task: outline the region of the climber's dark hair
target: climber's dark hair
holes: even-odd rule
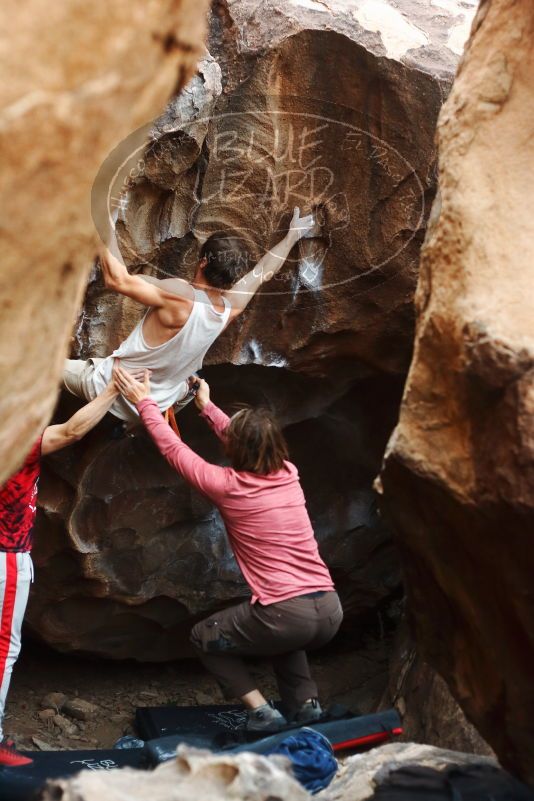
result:
[[[230,289],[248,269],[248,252],[245,242],[237,236],[221,232],[213,233],[200,248],[199,259],[207,259],[207,264],[204,270],[204,275],[208,283],[215,288],[222,289]]]
[[[288,451],[286,442],[280,427],[273,414],[265,408],[243,408],[233,416],[225,432],[226,450],[234,469],[264,475],[280,470],[284,467],[284,461],[288,459]]]

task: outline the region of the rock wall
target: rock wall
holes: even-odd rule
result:
[[[396,529],[404,563],[413,625],[425,659],[439,670],[469,718],[494,749],[502,763],[532,783],[534,779],[534,694],[531,676],[534,652],[531,533],[534,529],[534,318],[531,307],[534,254],[534,225],[531,212],[534,181],[534,7],[527,1],[487,0],[480,5],[471,40],[439,122],[440,191],[423,251],[417,298],[418,319],[415,351],[402,405],[399,424],[389,444],[383,477],[385,504]]]
[[[119,159],[120,182],[110,185],[111,214],[116,214],[123,251],[131,269],[161,276],[192,274],[200,241],[212,230],[232,227],[246,240],[250,264],[283,233],[293,205],[316,209],[321,225],[319,236],[302,244],[278,279],[267,286],[209,353],[214,396],[226,407],[235,401],[270,402],[281,416],[301,476],[321,548],[333,570],[349,617],[365,614],[399,587],[398,561],[377,510],[371,486],[398,409],[401,387],[411,353],[413,296],[419,250],[434,183],[434,128],[457,58],[451,33],[469,18],[465,8],[427,10],[424,2],[409,4],[410,24],[393,8],[384,16],[341,2],[279,6],[244,1],[217,4],[210,28],[210,50],[189,88],[173,100],[153,128],[150,145],[142,154],[127,140],[104,166],[99,181],[114,173],[113,157]],[[187,634],[193,620],[246,592],[229,553],[218,514],[167,468],[143,434],[114,440],[112,421],[107,421],[82,444],[50,460],[41,487],[36,556],[39,577],[27,616],[32,630],[58,649],[87,651],[104,656],[162,659],[188,654]],[[93,271],[76,332],[74,353],[83,357],[108,354],[139,318],[140,308],[104,290],[97,270]],[[180,421],[185,437],[209,458],[221,458],[190,409]],[[58,416],[64,418],[73,407],[65,398]]]
[[[0,278],[0,378],[2,389],[0,404],[0,482],[15,470],[52,414],[63,360],[96,243],[90,211],[91,185],[101,161],[121,138],[159,112],[173,90],[183,88],[193,73],[203,46],[207,0],[150,0],[117,0],[111,4],[98,0],[87,5],[76,0],[29,0],[23,3],[7,0],[2,5],[2,44],[0,57],[4,78],[0,92],[0,149],[3,165],[0,189],[4,201],[0,227],[2,259]]]
[[[248,0],[216,4],[208,42],[215,62],[206,60],[190,90],[175,101],[155,126],[154,140],[117,208],[124,253],[131,267],[152,274],[189,276],[194,269],[199,245],[212,231],[231,228],[245,238],[250,265],[285,232],[293,205],[316,210],[321,226],[320,233],[291,253],[290,267],[277,276],[210,355],[211,362],[279,364],[312,375],[342,374],[357,377],[376,371],[404,375],[410,358],[413,329],[412,300],[425,221],[434,190],[434,133],[437,115],[452,78],[457,56],[447,45],[451,31],[468,13],[458,16],[442,10],[429,14],[422,3],[408,6],[413,19],[402,28],[402,14],[391,11],[394,19],[379,19],[380,3],[370,17],[343,2],[278,6]],[[93,293],[79,344],[83,353],[107,353],[139,317],[137,310]],[[398,25],[405,33],[401,42],[392,39]],[[113,316],[114,326],[98,323]],[[117,198],[121,184],[111,194]]]
[[[445,682],[428,663],[424,662],[410,633],[404,616],[397,628],[395,642],[390,654],[388,686],[380,703],[380,708],[388,709],[395,705],[403,720],[403,733],[401,740],[486,756],[495,756],[492,750],[469,721],[453,696]]]

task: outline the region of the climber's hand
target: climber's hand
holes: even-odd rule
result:
[[[121,367],[117,365],[113,371],[114,381],[116,386],[126,400],[130,401],[131,403],[136,404],[148,397],[150,394],[150,380],[149,371],[145,369],[143,382],[138,381],[129,373]]]
[[[205,408],[210,401],[210,388],[207,382],[203,378],[198,378],[198,387],[195,398],[195,403],[197,407],[201,410]]]
[[[290,224],[289,229],[292,232],[300,239],[308,234],[313,228],[315,224],[314,214],[311,214],[301,217],[299,207],[295,207]]]

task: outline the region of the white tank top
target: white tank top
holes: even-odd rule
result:
[[[146,344],[143,334],[143,325],[149,310],[128,337],[115,351],[96,366],[92,377],[95,395],[100,393],[111,380],[114,358],[120,358],[122,366],[127,370],[142,369],[149,369],[153,372],[150,379],[151,389],[151,396],[157,403],[161,411],[165,411],[186,394],[188,388],[186,379],[201,368],[205,354],[227,324],[231,308],[229,301],[223,297],[224,311],[219,313],[213,306],[208,296],[204,291],[193,288],[195,295],[190,315],[182,329],[170,340],[160,345],[152,347]],[[111,407],[111,413],[124,420],[133,421],[138,419],[138,414],[134,406],[120,396]]]

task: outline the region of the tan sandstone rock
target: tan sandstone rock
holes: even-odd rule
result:
[[[531,676],[534,662],[534,604],[532,595],[534,510],[534,221],[532,214],[534,178],[534,6],[528,1],[488,0],[480,5],[471,40],[439,122],[440,192],[423,252],[417,297],[418,319],[415,350],[397,428],[389,444],[383,478],[385,505],[396,528],[404,563],[413,624],[424,658],[437,668],[470,719],[507,767],[534,783],[534,689]]]
[[[207,752],[180,746],[177,759],[159,766],[153,771],[143,771],[126,768],[118,770],[98,770],[84,771],[71,779],[50,781],[43,795],[43,801],[51,801],[59,796],[65,801],[126,801],[220,801],[275,801],[305,801],[311,797],[290,774],[289,761],[282,757],[268,758],[250,753],[235,755],[214,755]]]
[[[121,0],[84,3],[72,0],[18,2],[5,0],[1,13],[2,44],[0,54],[3,79],[0,94],[0,148],[3,167],[0,187],[3,203],[1,222],[2,266],[0,276],[0,381],[2,389],[0,403],[0,482],[17,467],[50,416],[56,399],[59,376],[96,241],[90,210],[91,186],[101,162],[126,134],[153,118],[174,89],[183,87],[194,71],[203,46],[207,0]]]
[[[397,801],[424,801],[429,798],[447,800],[453,797],[461,798],[465,796],[447,782],[439,782],[440,775],[454,771],[457,776],[469,774],[474,777],[479,777],[478,793],[473,792],[472,798],[513,798],[519,801],[530,801],[531,796],[527,789],[501,770],[496,761],[488,757],[409,742],[388,744],[365,753],[351,756],[341,764],[340,769],[330,786],[316,796],[323,801],[365,801],[373,799],[388,801],[393,798]],[[426,789],[421,780],[423,772],[427,772],[428,779],[434,780],[434,789],[427,783]]]

